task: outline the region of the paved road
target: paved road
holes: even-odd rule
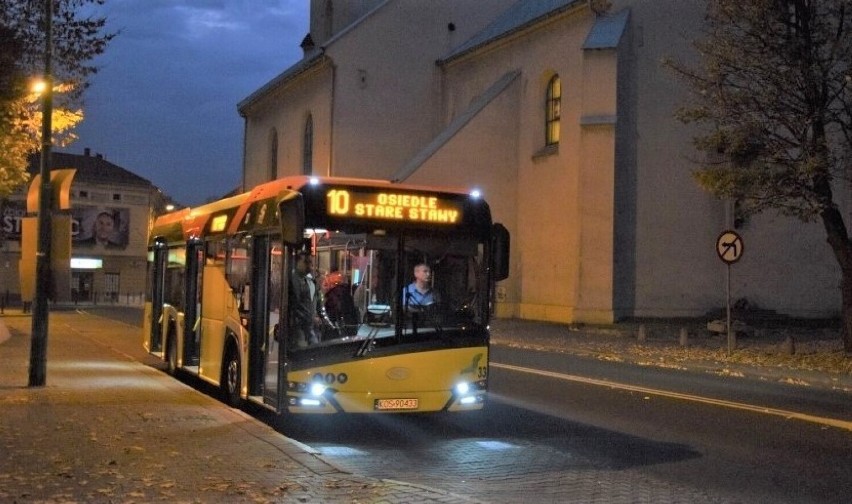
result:
[[[338,466],[377,478],[394,478],[434,486],[494,503],[525,502],[845,502],[852,493],[852,480],[847,470],[852,438],[849,431],[799,421],[601,387],[492,368],[492,390],[499,399],[485,414],[465,417],[417,418],[400,417],[360,419],[349,424],[321,419],[311,425],[290,426],[285,432],[315,448]]]
[[[852,449],[852,411],[849,394],[791,386],[602,362],[565,355],[494,347],[490,384],[493,401],[486,415],[370,418],[344,422],[337,419],[318,419],[286,426],[283,431],[317,449],[337,465],[379,478],[397,478],[442,488],[495,503],[529,501],[533,495],[539,502],[847,502],[852,492],[852,476],[848,471],[848,459]]]
[[[486,414],[326,418],[304,418],[287,423],[259,415],[282,432],[320,451],[324,458],[342,469],[371,477],[408,481],[493,503],[514,502],[845,502],[852,493],[852,476],[848,472],[848,454],[852,452],[852,412],[847,394],[595,361],[567,355],[524,351],[495,346],[492,352],[491,392],[494,399]],[[601,386],[602,379],[630,386]],[[793,418],[784,411],[811,417]]]

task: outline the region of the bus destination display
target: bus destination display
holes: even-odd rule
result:
[[[436,196],[394,192],[357,192],[344,189],[330,189],[326,193],[328,216],[370,219],[379,219],[399,221],[444,224],[458,224],[463,216],[460,202],[441,198]]]

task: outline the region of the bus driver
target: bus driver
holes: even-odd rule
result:
[[[434,304],[436,301],[436,296],[431,286],[432,272],[430,266],[425,263],[419,263],[413,268],[414,276],[414,281],[404,288],[403,293],[403,305],[406,310],[412,309],[416,309]]]

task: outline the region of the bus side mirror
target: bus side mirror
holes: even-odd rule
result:
[[[495,281],[500,281],[508,278],[509,274],[510,235],[507,229],[501,223],[495,223],[492,227],[492,262]]]
[[[305,215],[303,195],[295,191],[287,191],[279,197],[278,204],[278,208],[282,232],[282,239],[284,243],[293,246],[297,246],[301,245],[304,235]]]

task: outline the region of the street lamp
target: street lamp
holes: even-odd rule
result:
[[[34,82],[32,86],[32,91],[36,94],[40,96],[48,89],[47,83],[44,79],[39,79]]]
[[[46,367],[48,324],[47,288],[50,283],[50,263],[49,259],[51,236],[50,220],[51,198],[50,168],[52,140],[51,136],[52,128],[53,95],[52,56],[52,34],[53,0],[44,0],[45,16],[45,57],[44,88],[42,92],[42,120],[40,170],[40,182],[38,218],[38,240],[36,256],[36,275],[35,292],[32,309],[31,349],[28,386],[33,387],[44,386],[46,381]]]

